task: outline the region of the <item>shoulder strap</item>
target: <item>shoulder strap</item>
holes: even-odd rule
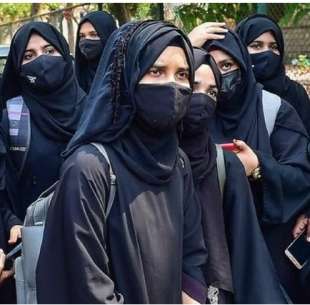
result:
[[[266,126],[268,133],[269,137],[272,134],[276,120],[278,112],[280,108],[281,104],[281,98],[278,96],[265,90],[262,90],[262,100],[263,110],[265,121]]]
[[[226,180],[226,169],[225,165],[224,152],[220,145],[217,145],[216,143],[217,157],[217,166],[218,178],[221,194],[223,198],[224,191],[224,188]]]
[[[29,109],[24,102],[22,96],[18,96],[10,99],[6,102],[8,115],[9,125],[10,150],[16,167],[17,168],[19,177],[20,177],[24,169],[25,164],[27,159],[27,155],[29,150],[31,134],[30,115]]]
[[[106,217],[107,219],[109,215],[115,198],[116,190],[116,176],[113,171],[112,166],[107,153],[103,145],[99,143],[90,143],[97,148],[97,149],[103,156],[106,160],[109,166],[110,176],[110,187],[109,198],[106,210]]]

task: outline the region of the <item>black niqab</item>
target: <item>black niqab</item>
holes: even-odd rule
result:
[[[182,139],[180,143],[181,148],[185,151],[188,156],[191,163],[191,167],[193,172],[193,178],[196,183],[200,183],[206,176],[211,174],[213,170],[216,165],[216,151],[214,143],[211,139],[210,134],[207,127],[201,129],[194,134],[194,135],[188,132],[187,123],[187,116],[185,116],[184,121],[184,130],[182,134]],[[195,71],[203,64],[209,65],[213,72],[218,88],[220,88],[220,73],[214,61],[207,52],[201,49],[194,48]],[[199,119],[201,119],[201,114],[199,114]]]
[[[137,127],[134,121],[136,110],[134,92],[139,81],[166,47],[177,43],[184,51],[189,63],[190,73],[190,83],[193,84],[193,58],[191,46],[185,35],[175,27],[166,23],[159,23],[155,26],[151,21],[139,24],[131,23],[124,27],[124,32],[130,32],[131,28],[137,28],[132,37],[125,35],[123,31],[119,31],[111,37],[110,41],[101,58],[93,85],[88,96],[88,104],[81,120],[81,125],[69,144],[65,155],[82,145],[93,142],[108,143],[122,160],[126,160],[126,165],[139,176],[150,183],[160,184],[168,181],[175,167],[177,156],[178,143],[176,131],[161,133],[149,133]],[[124,53],[119,54],[119,45],[123,46]]]
[[[84,91],[88,93],[90,89],[93,80],[99,63],[100,57],[102,53],[96,58],[90,61],[82,54],[79,46],[80,38],[79,33],[82,25],[86,22],[90,22],[95,29],[99,37],[102,44],[102,52],[109,37],[112,33],[117,27],[114,18],[109,13],[102,11],[97,11],[89,13],[82,18],[79,24],[77,31],[76,45],[75,52],[75,72],[79,83],[81,87]]]
[[[238,97],[229,101],[223,100],[219,100],[214,118],[210,122],[210,131],[216,143],[223,143],[232,142],[233,138],[237,138],[246,141],[250,147],[258,147],[265,152],[270,152],[270,148],[266,141],[268,135],[264,119],[261,100],[262,96],[262,86],[256,82],[251,66],[249,55],[246,49],[236,33],[229,31],[223,40],[213,40],[208,42],[204,45],[204,49],[208,50],[217,49],[221,50],[230,55],[240,66],[242,81],[241,89],[237,91]]]
[[[3,74],[2,91],[2,97],[3,103],[9,99],[21,95],[24,99],[26,104],[29,109],[32,119],[43,133],[50,139],[60,142],[66,142],[71,138],[75,131],[81,114],[85,95],[84,91],[80,88],[73,73],[73,65],[68,44],[65,39],[52,25],[42,22],[30,22],[20,28],[13,37],[10,50]],[[53,92],[46,92],[35,89],[29,85],[25,84],[21,78],[20,73],[24,52],[30,38],[33,33],[38,34],[56,48],[60,52],[66,63],[64,79],[62,85]]]
[[[290,79],[286,74],[284,62],[284,51],[285,53],[283,34],[281,29],[276,22],[271,17],[261,14],[255,14],[248,17],[243,20],[237,25],[236,30],[242,40],[247,46],[258,37],[264,33],[269,31],[273,34],[278,46],[281,58],[280,65],[268,79],[258,79],[258,81],[264,85],[264,89],[278,95],[289,103],[295,108],[302,120],[309,134],[310,131],[310,101],[307,93],[303,87],[298,83]]]

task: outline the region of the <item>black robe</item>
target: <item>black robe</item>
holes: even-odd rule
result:
[[[51,25],[41,22],[29,22],[18,30],[12,40],[10,51],[3,75],[1,97],[3,101],[3,108],[6,107],[6,101],[14,97],[21,96],[29,110],[31,135],[29,148],[24,168],[21,176],[16,175],[20,170],[16,164],[14,157],[10,150],[11,144],[9,132],[9,123],[7,110],[3,109],[2,114],[1,128],[7,151],[6,162],[6,191],[10,200],[7,205],[18,218],[23,220],[28,206],[44,191],[58,179],[60,167],[63,161],[61,154],[76,130],[83,107],[86,93],[79,87],[73,72],[73,65],[68,44],[63,36]],[[30,37],[33,33],[37,33],[57,49],[65,62],[65,67],[63,73],[64,81],[51,92],[34,88],[23,80],[20,75],[20,71],[24,52]]]
[[[292,105],[296,110],[307,130],[308,134],[310,134],[310,100],[308,94],[303,86],[297,82],[289,78],[286,74],[284,62],[284,42],[282,30],[274,20],[268,16],[261,14],[255,14],[244,19],[237,25],[236,30],[240,37],[246,45],[248,45],[263,33],[270,31],[273,33],[279,49],[281,58],[280,66],[274,70],[270,78],[267,79],[261,78],[256,79],[265,86],[263,87],[268,91],[269,91],[278,95]]]
[[[95,29],[99,37],[102,45],[102,52],[109,37],[114,30],[116,30],[116,23],[112,15],[106,12],[102,11],[95,11],[87,14],[82,18],[78,26],[77,31],[76,39],[75,58],[75,73],[77,77],[80,87],[87,93],[89,93],[91,85],[96,73],[97,67],[99,63],[100,57],[102,53],[96,58],[90,61],[89,62],[81,52],[79,45],[80,39],[79,32],[82,25],[86,22],[90,22]]]
[[[295,292],[300,286],[300,282],[290,280],[299,271],[291,268],[291,263],[285,256],[284,251],[292,238],[291,232],[293,223],[301,212],[310,205],[310,178],[309,145],[309,137],[295,109],[289,104],[282,100],[273,131],[269,139],[265,123],[262,108],[262,88],[256,83],[251,69],[249,55],[239,38],[234,33],[229,32],[224,40],[211,42],[207,47],[218,47],[233,56],[240,64],[243,70],[243,82],[242,89],[237,92],[239,98],[221,105],[210,125],[210,130],[215,143],[229,143],[235,138],[245,141],[255,152],[258,158],[262,173],[262,179],[251,185],[258,214],[267,244],[269,248],[282,283],[292,301],[299,300]],[[302,296],[302,290],[298,296]]]
[[[136,23],[128,23],[112,34],[109,45],[105,49],[98,67],[99,71],[88,97],[88,104],[79,128],[64,154],[67,159],[63,166],[59,185],[49,210],[42,247],[38,263],[37,274],[38,302],[46,303],[61,302],[88,303],[123,302],[122,295],[126,303],[180,303],[182,290],[200,302],[206,301],[206,289],[202,268],[206,260],[206,250],[202,234],[200,208],[195,197],[189,161],[184,155],[180,158],[177,136],[177,125],[168,131],[160,132],[141,128],[136,119],[135,102],[136,86],[164,49],[172,43],[181,47],[187,56],[190,69],[190,84],[193,85],[192,50],[185,34],[172,25],[164,22],[149,21]],[[107,163],[94,147],[86,144],[96,142],[104,144],[117,179],[117,192],[109,218],[105,220],[105,207],[108,189]]]
[[[117,189],[126,188],[129,180],[131,190],[128,194],[128,204],[122,206],[117,196],[106,224],[105,219],[105,204],[109,188],[109,179],[106,161],[93,146],[82,146],[64,162],[60,183],[50,209],[37,272],[38,299],[40,303],[114,303],[122,300],[118,293],[122,295],[126,303],[181,303],[181,290],[186,288],[188,277],[198,278],[197,285],[201,279],[201,267],[205,257],[203,243],[196,243],[201,240],[200,213],[199,206],[195,200],[190,168],[187,160],[183,169],[181,161],[168,185],[153,187],[132,175],[125,166],[114,165],[121,162],[108,150],[112,165],[122,169],[117,173]],[[80,176],[80,181],[74,178]],[[183,285],[181,280],[183,273]]]

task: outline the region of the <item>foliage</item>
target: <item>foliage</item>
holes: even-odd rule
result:
[[[223,21],[228,22],[229,26],[234,26],[236,22],[249,15],[250,14],[255,12],[256,8],[256,4],[252,3],[201,3],[199,4],[187,4],[179,6],[176,10],[176,15],[181,21],[183,25],[185,31],[188,32],[194,27],[204,22],[211,21],[216,21],[220,22]]]
[[[306,55],[301,55],[303,54],[299,55],[297,59],[293,59],[292,62],[292,64],[303,68],[310,67],[310,60],[308,56]]]

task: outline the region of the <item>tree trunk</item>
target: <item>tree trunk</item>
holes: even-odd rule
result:
[[[109,9],[113,16],[114,15],[118,21],[119,25],[121,25],[131,20],[131,16],[129,8],[128,9],[127,4],[123,3],[109,3],[108,6]]]
[[[65,17],[67,21],[68,35],[68,41],[70,49],[70,51],[73,55],[74,52],[75,38],[74,28],[73,25],[72,14],[73,14],[72,10],[67,10],[65,14]],[[66,7],[68,7],[72,6],[72,4],[67,2]]]

